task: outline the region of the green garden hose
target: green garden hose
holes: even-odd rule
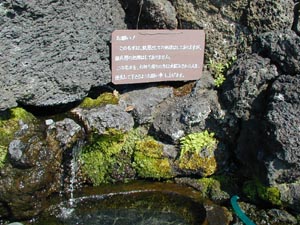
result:
[[[255,225],[255,224],[250,218],[246,216],[244,212],[242,211],[237,202],[237,200],[240,198],[236,195],[234,195],[233,197],[232,195],[230,202],[231,200],[231,204],[237,216],[242,220],[244,224],[249,225]]]

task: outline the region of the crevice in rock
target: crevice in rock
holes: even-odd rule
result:
[[[119,1],[123,8],[125,12],[125,22],[127,26],[128,29],[136,29],[137,19],[138,12],[139,8],[139,5],[138,0],[119,0]]]
[[[296,1],[294,9],[294,19],[292,27],[292,30],[296,32],[297,35],[300,36],[299,24],[300,8],[300,2],[298,1]]]
[[[41,106],[27,105],[20,103],[18,103],[19,106],[23,108],[27,111],[31,113],[37,117],[52,116],[59,114],[65,113],[72,109],[80,104],[80,101],[76,101],[70,103],[52,106]]]

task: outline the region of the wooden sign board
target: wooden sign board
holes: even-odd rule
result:
[[[203,65],[205,38],[205,34],[203,30],[117,30],[112,33],[112,83],[117,84],[142,83],[164,81],[175,81],[196,80],[200,78],[202,71]]]

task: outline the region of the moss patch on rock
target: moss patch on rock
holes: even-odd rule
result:
[[[179,160],[179,168],[183,170],[188,170],[194,172],[199,172],[204,177],[212,175],[216,171],[217,167],[217,163],[214,155],[214,151],[217,146],[218,141],[214,137],[214,133],[210,133],[207,131],[202,131],[204,132],[194,133],[190,134],[180,139],[181,147],[181,152]]]
[[[81,108],[85,108],[90,109],[88,108],[93,108],[101,106],[108,104],[118,104],[119,100],[119,98],[115,95],[112,93],[106,92],[102,94],[95,99],[89,98],[91,97],[86,97],[82,102],[80,105]]]
[[[14,138],[15,133],[20,129],[22,124],[31,123],[35,121],[35,117],[33,115],[22,108],[17,107],[6,111],[5,112],[1,112],[0,117],[0,168],[3,167],[5,162],[9,144]]]
[[[163,145],[159,143],[151,137],[146,138],[137,142],[135,147],[134,158],[134,166],[137,171],[138,175],[143,178],[166,179],[173,177],[172,170],[170,163],[168,159],[164,157],[163,152]]]
[[[29,123],[33,122],[35,118],[33,115],[22,108],[14,108],[0,114],[0,145],[4,146],[8,146],[8,145],[13,138],[14,137],[14,133],[20,129],[20,123]]]
[[[7,147],[0,145],[0,169],[4,166],[6,158],[7,152]]]
[[[218,177],[212,177],[208,178],[202,178],[197,180],[197,181],[199,185],[199,190],[200,188],[202,195],[203,193],[203,197],[211,199],[211,200],[219,202],[227,200],[230,198],[230,195],[222,189],[221,183],[218,179]]]
[[[248,181],[244,183],[243,187],[243,191],[246,196],[251,200],[255,202],[259,200],[262,200],[277,206],[281,206],[282,204],[280,192],[278,188],[277,187],[267,186],[263,185],[258,179],[253,179],[255,180]]]
[[[110,175],[113,169],[113,165],[118,161],[118,155],[121,153],[123,145],[127,136],[122,132],[114,129],[109,129],[105,134],[101,135],[95,134],[91,135],[90,140],[90,144],[84,147],[80,155],[81,168],[84,175],[96,186],[105,183],[112,181]]]

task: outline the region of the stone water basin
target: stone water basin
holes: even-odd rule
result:
[[[160,183],[134,182],[134,183],[122,185],[106,185],[99,187],[92,187],[84,188],[76,192],[73,199],[63,201],[59,198],[53,198],[48,208],[40,217],[35,219],[31,224],[56,225],[72,225],[76,224],[81,225],[100,225],[145,225],[196,225],[207,224],[206,217],[206,210],[203,204],[203,200],[200,193],[191,188],[171,183]]]

